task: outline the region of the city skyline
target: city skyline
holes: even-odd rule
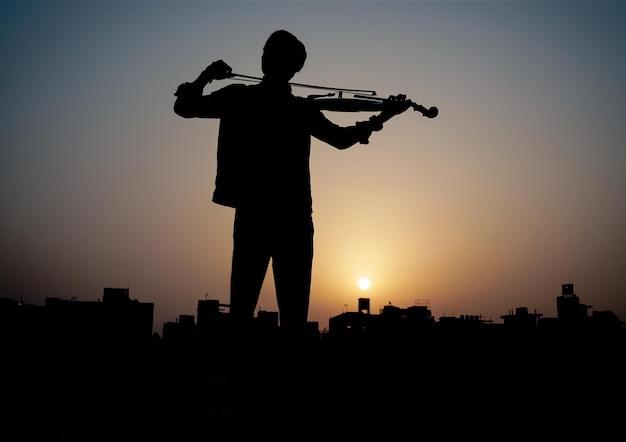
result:
[[[446,319],[463,319],[470,318],[484,324],[506,324],[506,318],[514,317],[520,315],[530,315],[543,320],[558,319],[560,315],[558,306],[559,300],[565,297],[571,297],[582,311],[578,312],[579,318],[596,319],[596,313],[600,321],[606,321],[607,313],[616,321],[614,325],[622,326],[626,323],[623,318],[610,309],[597,310],[581,301],[585,301],[574,291],[574,283],[562,284],[560,294],[554,297],[556,316],[551,316],[526,305],[520,305],[512,307],[496,318],[470,312],[457,313],[453,310],[446,310],[440,315],[434,314],[430,308],[430,299],[419,299],[413,304],[406,306],[399,306],[389,302],[379,305],[377,314],[375,309],[371,309],[371,299],[365,295],[354,300],[354,305],[345,305],[342,312],[328,318],[327,322],[310,321],[311,325],[315,324],[319,333],[326,333],[330,331],[330,323],[339,319],[342,315],[352,313],[365,313],[375,316],[382,315],[390,308],[397,309],[401,311],[416,307],[425,308],[435,324]],[[141,307],[138,325],[132,328],[145,328],[146,322],[145,314],[150,312],[152,327],[152,334],[163,338],[164,332],[167,327],[180,322],[192,322],[195,327],[198,323],[200,305],[204,302],[209,301],[218,302],[221,316],[228,317],[228,305],[219,299],[198,299],[196,309],[192,312],[178,312],[174,318],[167,319],[160,323],[154,321],[154,314],[155,304],[149,300],[140,300],[131,296],[130,288],[118,287],[105,287],[100,298],[93,300],[83,300],[76,297],[68,298],[46,297],[45,304],[40,305],[24,303],[21,299],[5,298],[0,298],[18,303],[24,307],[47,307],[49,303],[55,304],[54,301],[67,301],[88,304],[105,302],[108,295],[110,300],[109,305],[117,300],[118,306],[120,298]],[[261,305],[255,312],[255,319],[260,318],[268,313],[276,315],[276,325],[279,326],[278,311],[264,310]],[[76,310],[73,314],[78,314],[81,310]]]
[[[52,440],[107,440],[113,438],[190,438],[196,440],[228,441],[244,439],[285,440],[293,437],[295,429],[312,440],[380,438],[396,440],[424,434],[423,420],[448,426],[465,432],[472,426],[488,429],[496,419],[499,429],[513,429],[518,436],[528,431],[528,437],[535,434],[578,435],[587,432],[600,439],[613,437],[621,431],[619,398],[624,394],[623,324],[616,330],[614,322],[580,322],[578,304],[563,300],[558,321],[543,326],[536,322],[537,315],[519,312],[509,318],[511,327],[486,325],[471,318],[430,327],[424,309],[396,312],[389,315],[343,314],[330,334],[291,339],[261,321],[254,328],[233,329],[217,315],[206,316],[203,329],[178,328],[163,341],[141,332],[142,340],[133,330],[88,314],[78,321],[63,321],[80,301],[52,302],[55,311],[41,315],[29,310],[45,322],[28,336],[11,333],[36,324],[26,315],[18,314],[17,322],[0,322],[7,361],[2,372],[14,385],[5,392],[7,430],[16,436]],[[105,288],[102,302],[94,302],[83,312],[107,311],[109,321],[130,306],[141,306],[129,300],[127,289]],[[102,331],[129,331],[123,334],[103,335]],[[340,425],[348,419],[356,421],[356,425]],[[368,304],[359,302],[359,309],[368,310]],[[107,304],[114,309],[92,309]],[[5,301],[0,312],[6,320]],[[230,335],[225,330],[245,332]]]

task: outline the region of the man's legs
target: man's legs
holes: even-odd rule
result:
[[[267,233],[263,222],[259,222],[258,215],[254,213],[237,210],[235,216],[233,235],[233,249],[230,294],[230,316],[236,321],[247,321],[252,320],[269,263],[270,255],[267,246]]]
[[[314,230],[311,216],[305,214],[304,216],[283,218],[275,226],[275,239],[273,245],[273,253],[272,257],[274,277],[281,329],[296,329],[304,332],[307,325],[310,293],[313,251],[313,236]]]

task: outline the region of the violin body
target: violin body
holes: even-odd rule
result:
[[[315,98],[308,98],[322,110],[345,112],[379,111],[382,109],[382,101],[367,100],[356,98],[337,98],[317,97]]]

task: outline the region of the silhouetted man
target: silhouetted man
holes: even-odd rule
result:
[[[278,30],[270,35],[264,46],[261,60],[263,77],[259,85],[231,84],[204,96],[203,88],[213,80],[232,77],[232,69],[221,60],[211,63],[195,81],[181,84],[176,91],[175,113],[184,118],[220,118],[217,152],[217,171],[212,202],[235,208],[230,296],[230,317],[244,321],[252,320],[269,263],[271,258],[278,306],[280,329],[304,332],[308,319],[314,233],[309,165],[311,136],[339,149],[346,149],[357,143],[367,143],[372,132],[381,130],[383,122],[407,109],[409,105],[402,96],[392,97],[378,115],[349,127],[341,127],[328,120],[321,111],[305,98],[293,96],[289,82],[304,65],[307,54],[304,45],[292,34],[284,30]]]

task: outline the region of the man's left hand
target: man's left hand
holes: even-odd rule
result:
[[[403,112],[407,110],[411,105],[411,101],[406,99],[406,95],[399,94],[397,95],[392,95],[387,99],[383,101],[383,105],[381,115],[390,118]]]

